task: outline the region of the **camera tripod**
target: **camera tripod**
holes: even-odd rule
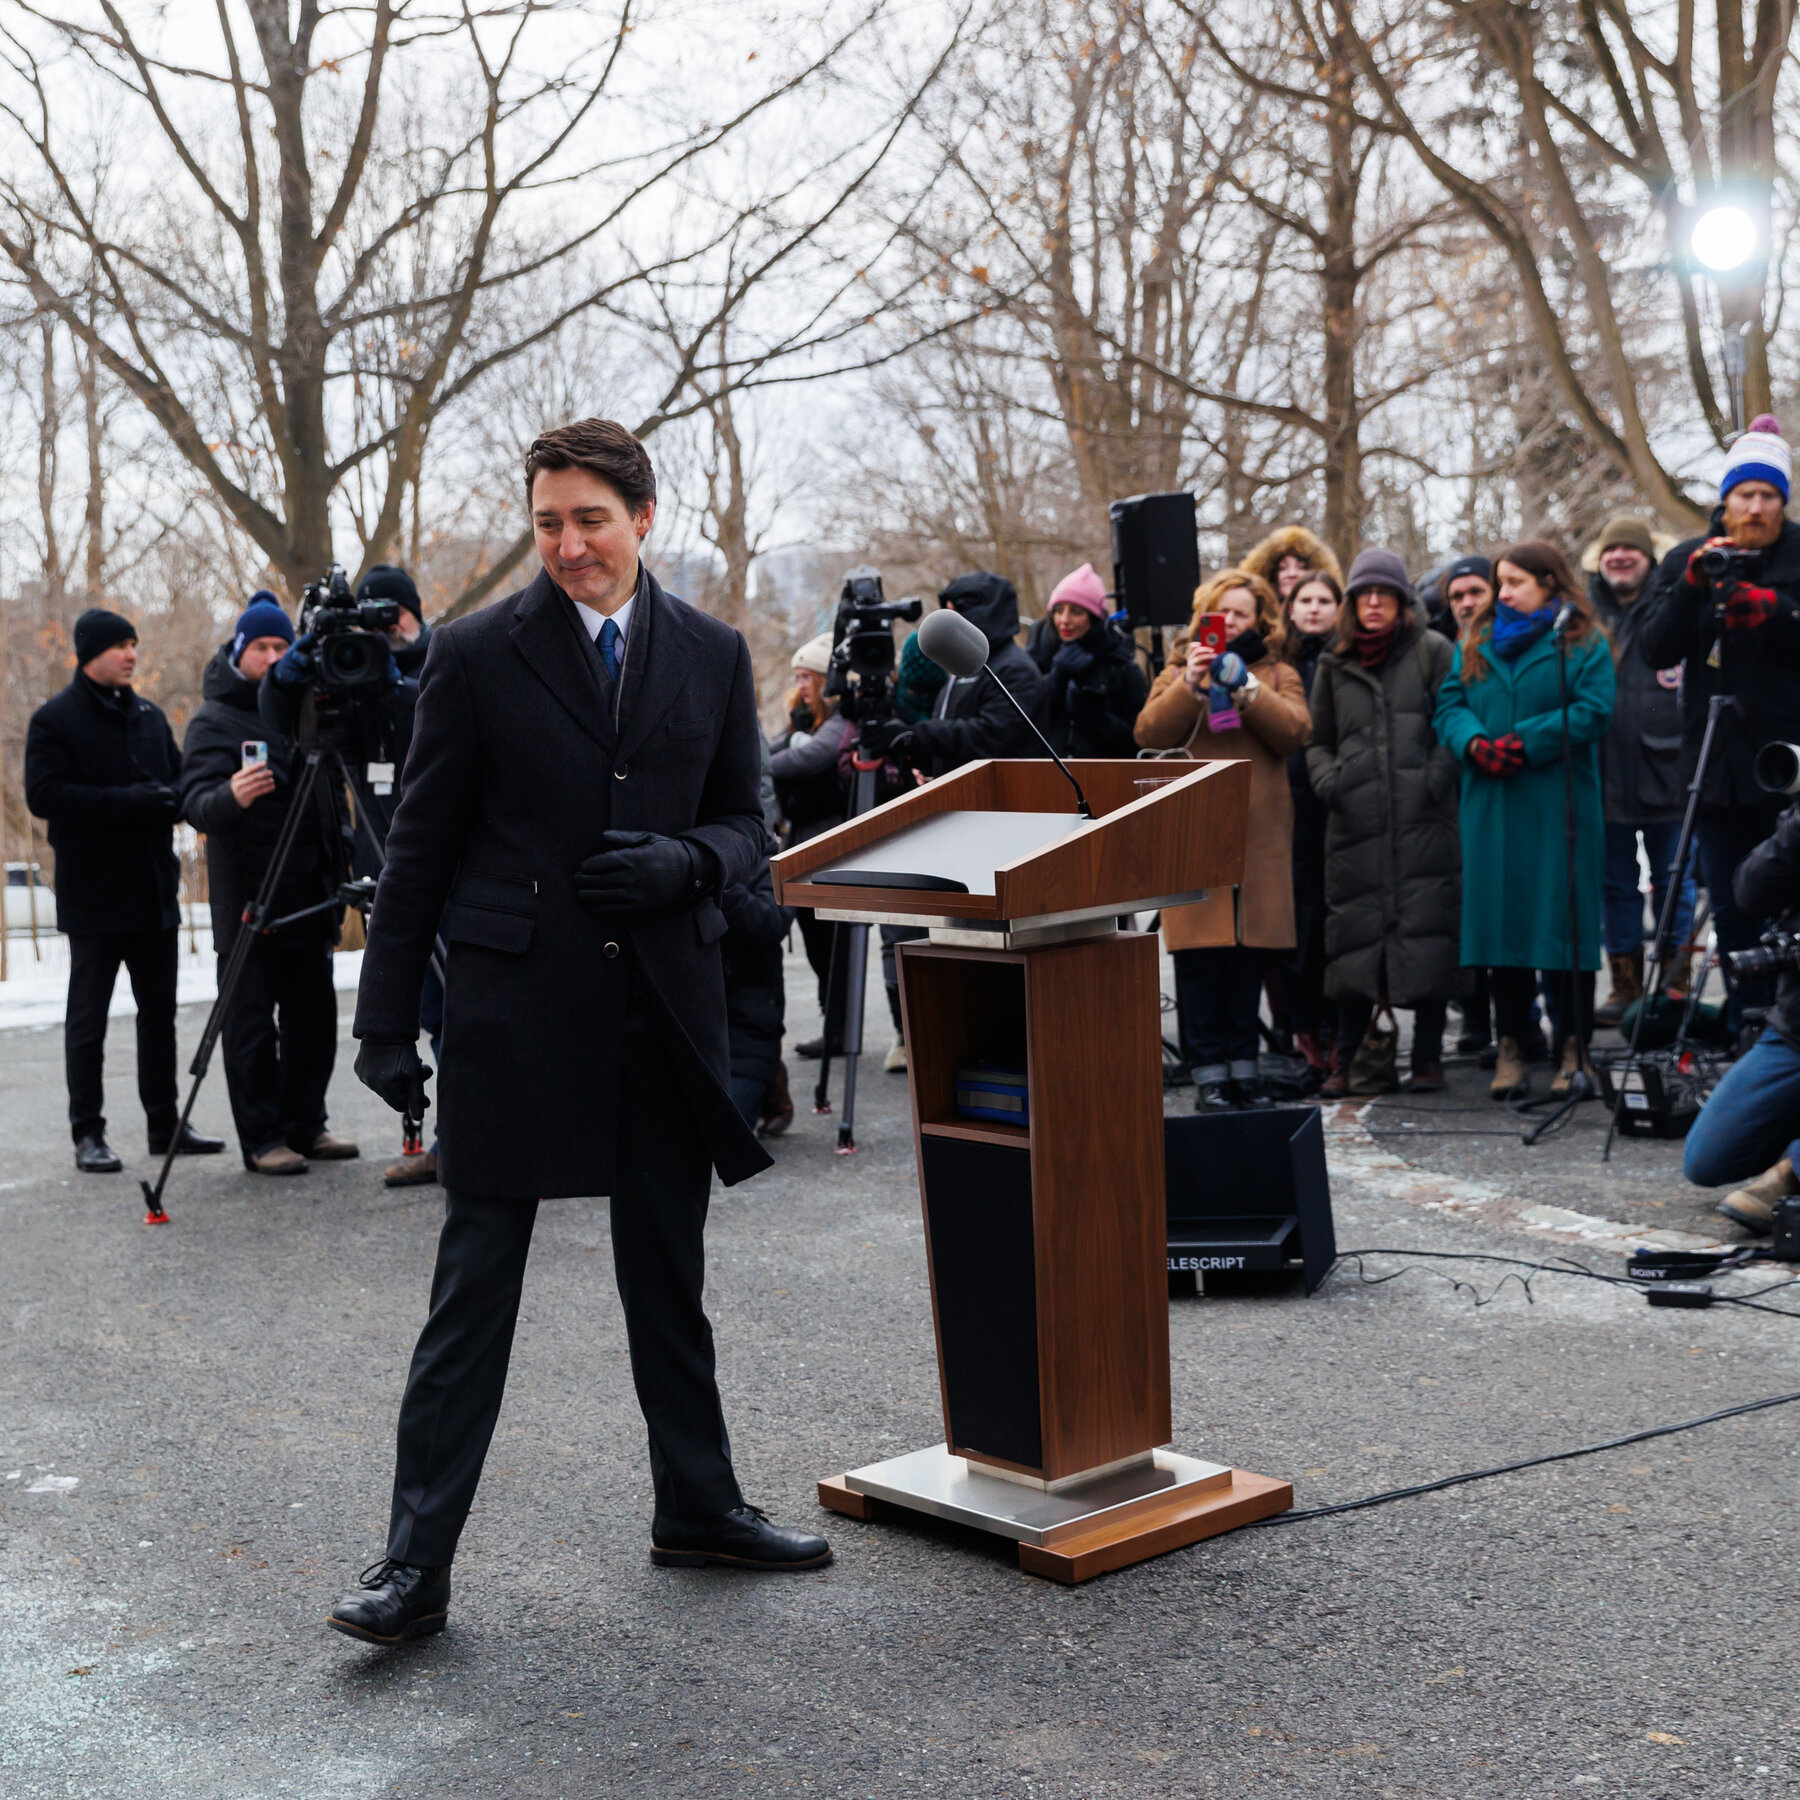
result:
[[[1640,1066],[1640,1039],[1651,1002],[1667,978],[1674,923],[1690,859],[1701,792],[1721,716],[1737,706],[1736,696],[1716,694],[1709,697],[1706,723],[1685,810],[1646,967],[1643,989],[1625,1061],[1619,1072],[1611,1117],[1602,1156],[1608,1162],[1623,1112],[1630,1075]],[[1713,963],[1710,953],[1692,982],[1675,1047],[1681,1048],[1694,1018],[1700,994]]]
[[[218,984],[218,990],[189,1070],[193,1080],[156,1181],[140,1180],[146,1207],[145,1224],[160,1225],[170,1221],[161,1199],[255,939],[282,927],[342,905],[354,907],[366,921],[376,888],[373,879],[339,879],[331,897],[273,919],[269,915],[305,813],[312,806],[322,770],[335,773],[356,801],[360,817],[367,819],[378,856],[385,857],[386,818],[338,746],[316,739],[302,746],[303,765],[293,788],[287,815],[255,898],[247,904]],[[419,1081],[403,1120],[408,1144],[420,1138],[424,1106],[423,1083]],[[433,960],[440,967],[441,949],[434,945]]]
[[[814,1112],[821,1115],[830,1112],[829,1085],[832,1056],[831,1027],[840,969],[846,982],[842,1053],[845,1064],[843,1103],[835,1148],[838,1155],[852,1155],[856,1150],[854,1131],[857,1080],[864,1024],[869,930],[867,923],[835,922],[827,973],[819,1073],[814,1092]],[[884,759],[866,760],[852,751],[855,776],[845,822],[876,806],[876,784]],[[840,942],[846,953],[839,955]]]

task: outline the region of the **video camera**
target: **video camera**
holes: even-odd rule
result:
[[[885,601],[880,571],[863,565],[846,573],[833,626],[833,646],[825,693],[837,699],[844,718],[864,723],[887,720],[894,712],[897,659],[892,627],[895,622],[915,622],[922,616],[923,602],[915,597],[896,602]]]
[[[1723,953],[1720,959],[1726,979],[1734,985],[1747,980],[1790,972],[1800,972],[1800,937],[1792,928],[1793,914],[1768,926],[1760,936],[1758,948]]]
[[[333,563],[318,580],[304,588],[300,620],[301,635],[311,634],[315,641],[316,695],[333,700],[352,701],[377,693],[387,681],[391,648],[385,632],[398,623],[399,605],[393,600],[356,599],[343,568]]]
[[[1760,566],[1761,552],[1727,544],[1704,547],[1698,558],[1698,567],[1709,583],[1717,586],[1748,580]]]

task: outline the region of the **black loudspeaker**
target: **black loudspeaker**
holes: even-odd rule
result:
[[[1191,620],[1193,596],[1200,580],[1195,501],[1191,491],[1140,495],[1111,503],[1110,514],[1115,593],[1121,610],[1128,614],[1133,626],[1185,627]]]
[[[1165,1118],[1168,1265],[1171,1292],[1194,1293],[1197,1278],[1228,1288],[1231,1276],[1303,1273],[1308,1294],[1318,1286],[1337,1257],[1319,1109],[1278,1108],[1270,1110]]]

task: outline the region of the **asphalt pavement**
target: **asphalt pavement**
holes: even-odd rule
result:
[[[575,1796],[1289,1797],[1781,1794],[1800,1782],[1800,1642],[1788,1587],[1800,1405],[1338,1517],[1242,1531],[1070,1589],[1021,1574],[1008,1545],[951,1529],[846,1520],[816,1510],[816,1479],[942,1438],[905,1082],[865,1067],[856,1157],[833,1155],[835,1120],[802,1110],[769,1173],[713,1199],[708,1290],[736,1459],[748,1494],[781,1520],[824,1525],[838,1554],[827,1571],[782,1579],[651,1568],[646,1450],[627,1371],[603,1200],[542,1209],[501,1426],[457,1564],[449,1630],[391,1653],[328,1634],[320,1619],[383,1542],[395,1407],[426,1297],[441,1196],[380,1186],[396,1128],[340,1061],[331,1120],[366,1156],[285,1182],[247,1176],[234,1155],[178,1164],[164,1230],[143,1227],[134,1178],[150,1169],[132,1099],[130,1031],[114,1024],[108,1077],[125,1177],[78,1178],[67,1145],[58,1028],[0,1032],[0,1793],[45,1796],[346,1800]],[[1668,1312],[1603,1282],[1388,1257],[1341,1267],[1322,1289],[1171,1302],[1176,1448],[1294,1481],[1302,1508],[1608,1438],[1800,1387],[1800,1320],[1737,1307]],[[1339,1245],[1486,1253],[1618,1272],[1620,1243],[1639,1227],[1710,1239],[1720,1224],[1679,1181],[1679,1145],[1632,1141],[1602,1170],[1597,1108],[1533,1151],[1466,1065],[1440,1100],[1339,1108],[1328,1126]],[[815,1028],[803,963],[789,959],[795,1035]],[[217,1074],[196,1119],[226,1129]]]

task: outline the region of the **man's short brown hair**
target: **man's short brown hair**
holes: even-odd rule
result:
[[[574,422],[543,433],[530,445],[524,464],[529,509],[536,474],[543,470],[586,469],[615,489],[635,518],[656,498],[654,469],[643,445],[626,427],[612,420],[593,418]]]

